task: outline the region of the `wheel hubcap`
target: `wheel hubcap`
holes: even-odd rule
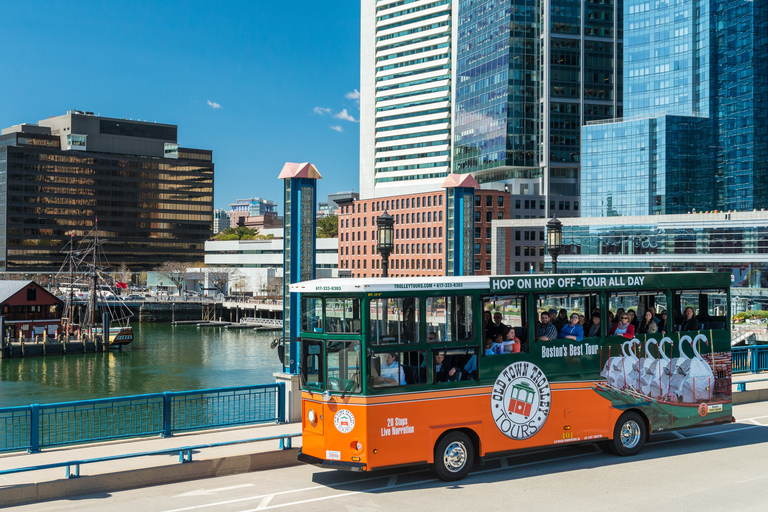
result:
[[[447,470],[454,473],[459,471],[466,465],[466,449],[462,442],[452,442],[446,449],[444,453],[444,464]]]
[[[637,446],[640,440],[640,427],[635,421],[631,420],[624,423],[621,429],[621,442],[624,448],[631,449]]]

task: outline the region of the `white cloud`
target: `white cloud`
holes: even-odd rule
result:
[[[336,131],[342,134],[343,130],[342,126],[337,125],[335,126],[330,126],[331,129]]]
[[[313,110],[314,113],[323,116],[327,114],[330,115],[332,112],[332,108],[316,107]]]
[[[343,109],[342,111],[334,115],[335,118],[353,122],[358,122],[358,120],[357,120],[347,112],[347,109]]]
[[[360,98],[360,92],[356,89],[354,89],[354,90],[347,93],[345,95],[346,98],[352,100],[359,100]]]
[[[216,102],[215,102],[208,100],[207,99],[207,103],[211,108],[216,109],[220,109],[222,108],[221,105]]]

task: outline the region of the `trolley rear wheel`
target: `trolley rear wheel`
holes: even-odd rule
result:
[[[633,411],[628,411],[620,416],[614,428],[613,439],[607,442],[607,446],[610,451],[616,455],[623,456],[632,456],[638,454],[643,449],[647,435],[647,424],[644,418],[639,414]]]

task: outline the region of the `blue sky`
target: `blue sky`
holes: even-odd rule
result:
[[[329,193],[359,189],[359,106],[354,94],[359,90],[359,2],[352,0],[310,1],[186,2],[164,1],[85,1],[71,2],[35,1],[3,2],[0,30],[5,42],[0,77],[0,127],[33,122],[74,109],[92,111],[103,116],[178,124],[180,146],[213,150],[215,169],[215,208],[226,208],[237,199],[258,196],[278,202],[282,212],[282,182],[276,179],[285,161],[314,163],[324,178],[318,182],[318,198],[323,201]]]

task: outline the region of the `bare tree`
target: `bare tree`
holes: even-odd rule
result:
[[[282,299],[283,287],[283,277],[274,277],[269,280],[267,286],[267,292],[269,296],[277,297]]]
[[[237,280],[240,276],[240,272],[238,268],[217,268],[208,272],[208,285],[214,287],[217,291],[219,293],[225,294],[229,287],[230,283]]]
[[[169,279],[176,287],[180,295],[184,283],[186,279],[187,269],[187,264],[179,262],[164,262],[161,266],[156,268],[155,270],[160,277]]]
[[[119,281],[125,283],[129,283],[133,274],[125,263],[121,263],[121,264],[118,270]]]

